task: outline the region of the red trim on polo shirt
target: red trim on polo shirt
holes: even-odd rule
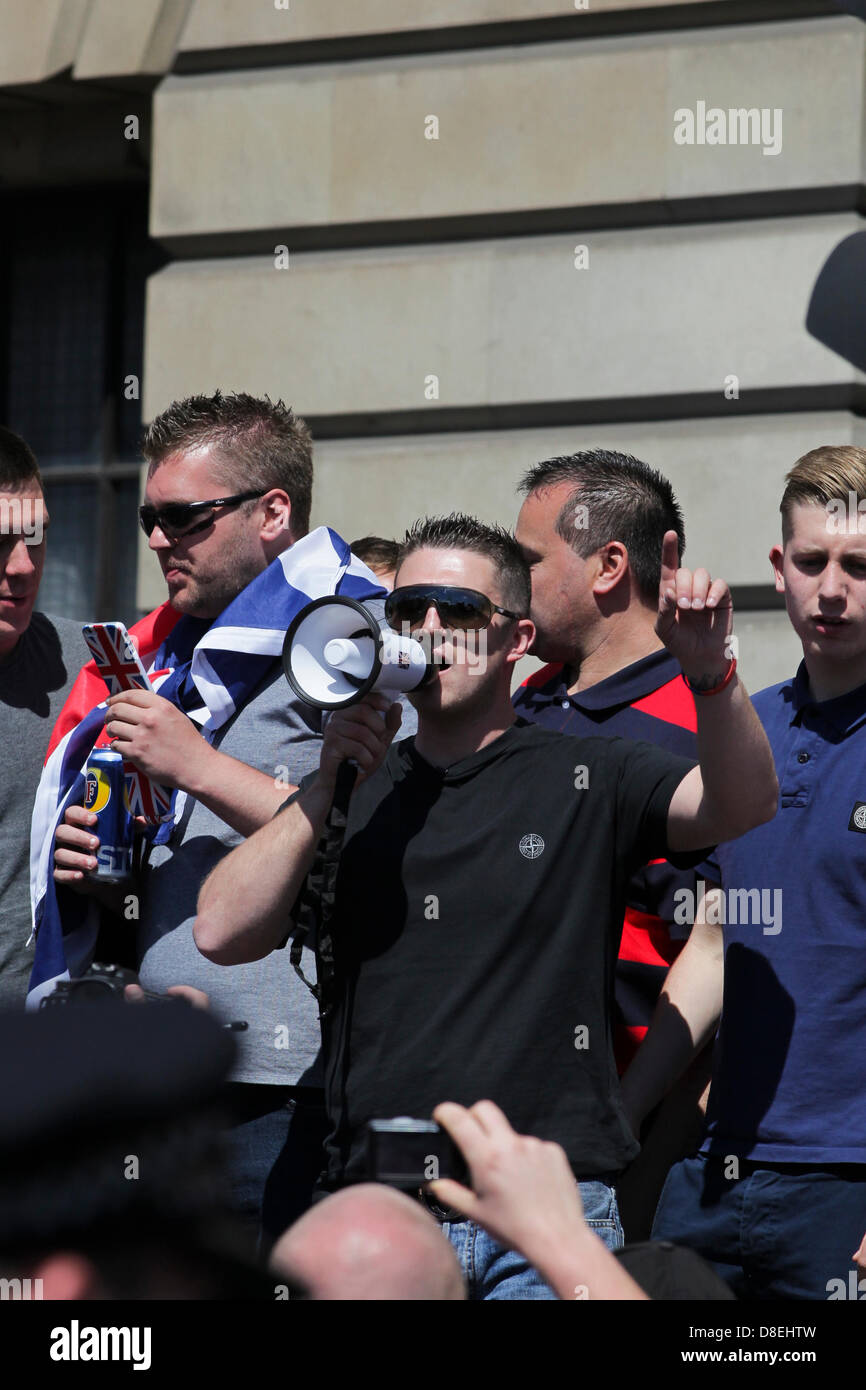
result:
[[[621,1077],[637,1053],[648,1030],[647,1026],[633,1026],[621,1025],[616,1028],[614,1036],[614,1049],[615,1059],[618,1075]]]
[[[668,926],[658,915],[643,912],[626,905],[621,940],[618,958],[624,961],[666,967],[673,963],[685,944],[684,940],[672,940]]]
[[[697,728],[696,708],[692,694],[679,678],[675,678],[648,695],[633,702],[631,708],[695,732]]]
[[[543,686],[564,669],[564,663],[552,663],[544,666],[524,680],[519,688],[531,687],[535,688]]]

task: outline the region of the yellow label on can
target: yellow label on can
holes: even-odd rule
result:
[[[85,788],[84,807],[89,811],[100,813],[107,805],[110,799],[111,789],[109,780],[105,772],[98,767],[88,769],[85,779]]]

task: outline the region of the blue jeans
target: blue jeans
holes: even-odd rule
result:
[[[866,1232],[866,1165],[819,1166],[760,1163],[739,1158],[737,1170],[726,1157],[701,1154],[681,1161],[670,1170],[656,1213],[652,1238],[691,1247],[708,1260],[739,1298],[755,1300],[779,1299],[826,1300],[841,1288],[847,1290],[849,1271],[855,1269],[851,1257]]]
[[[522,1256],[501,1246],[481,1227],[472,1221],[442,1222],[442,1229],[456,1251],[467,1287],[467,1296],[470,1300],[487,1301],[558,1300],[558,1296],[542,1279],[538,1273]],[[578,1181],[587,1223],[610,1250],[622,1247],[623,1236],[614,1186],[598,1178]]]

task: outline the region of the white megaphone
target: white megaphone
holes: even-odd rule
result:
[[[323,710],[345,708],[356,703],[369,693],[378,691],[396,694],[418,688],[435,675],[436,667],[428,662],[425,649],[417,640],[380,627],[362,603],[348,597],[327,595],[311,602],[298,613],[287,630],[282,657],[284,673],[291,688],[302,701]]]

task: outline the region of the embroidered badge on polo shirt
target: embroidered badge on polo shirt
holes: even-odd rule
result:
[[[866,802],[861,801],[856,803],[852,811],[851,817],[849,822],[848,829],[862,833],[866,833]]]
[[[544,851],[545,843],[542,837],[536,834],[528,834],[523,836],[519,843],[519,848],[520,852],[525,858],[532,859],[538,858]]]

